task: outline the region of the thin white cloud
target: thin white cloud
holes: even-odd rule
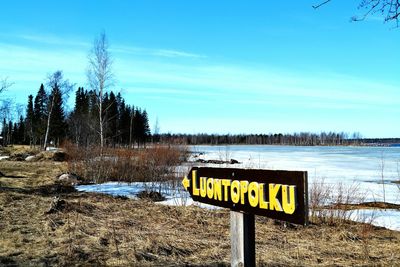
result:
[[[157,56],[170,57],[180,57],[197,58],[202,58],[206,57],[201,55],[180,51],[172,50],[158,49],[160,50],[155,50],[154,49],[153,54]]]
[[[274,98],[303,100],[319,103],[341,103],[338,108],[349,108],[352,104],[355,108],[365,105],[383,106],[390,105],[400,105],[400,101],[398,97],[398,87],[387,83],[363,78],[329,73],[299,73],[288,71],[275,70],[267,67],[257,69],[245,67],[224,65],[204,66],[193,66],[161,63],[157,62],[129,61],[122,60],[119,64],[119,73],[123,81],[130,79],[138,84],[146,83],[155,86],[188,88],[188,90],[218,93],[228,95],[224,99],[231,97],[237,97],[239,101],[250,101]]]
[[[206,58],[206,56],[198,54],[186,52],[187,51],[183,51],[168,49],[155,49],[147,48],[132,46],[121,45],[117,45],[111,48],[112,52],[142,56],[164,57],[167,58]]]
[[[215,92],[211,92],[200,90],[195,90],[183,89],[175,88],[161,87],[163,86],[157,87],[143,87],[132,85],[133,86],[123,90],[123,91],[127,93],[137,94],[162,95],[160,96],[173,95],[174,97],[179,96],[184,96],[182,97],[192,96],[205,96],[222,97],[225,95],[222,93]]]
[[[77,38],[69,37],[63,37],[63,38],[56,36],[52,35],[30,34],[22,34],[20,35],[16,35],[17,38],[21,38],[21,39],[33,42],[36,42],[44,44],[54,45],[71,46],[90,47],[92,43],[88,42],[82,41]]]
[[[112,52],[128,54],[147,56],[161,57],[170,58],[206,58],[206,56],[186,51],[179,50],[173,49],[151,48],[140,47],[129,45],[115,45],[111,43],[111,50]],[[50,45],[54,45],[66,47],[71,46],[83,49],[88,49],[92,46],[92,42],[87,40],[83,40],[79,38],[71,36],[72,37],[60,37],[55,35],[35,34],[18,34],[13,36],[8,36],[8,37],[20,39],[31,42]]]
[[[367,77],[356,77],[333,73],[307,72],[275,69],[267,66],[249,67],[236,65],[218,64],[210,60],[198,62],[184,61],[175,61],[174,57],[196,58],[197,55],[173,50],[160,50],[114,45],[113,49],[115,61],[114,69],[119,82],[116,86],[126,88],[127,97],[138,95],[154,96],[159,95],[158,99],[164,99],[181,101],[191,97],[196,97],[198,101],[206,102],[216,98],[222,103],[265,106],[272,105],[291,106],[320,109],[337,109],[356,110],[392,108],[400,105],[400,99],[398,95],[398,85],[374,80]],[[35,88],[38,80],[44,79],[46,74],[61,68],[71,81],[84,85],[86,80],[85,71],[87,64],[87,53],[88,49],[77,46],[61,48],[57,46],[48,47],[16,45],[0,41],[0,71],[16,82],[31,83]],[[55,44],[61,40],[44,37],[33,37],[25,38]],[[158,60],[158,57],[172,57],[170,61]]]

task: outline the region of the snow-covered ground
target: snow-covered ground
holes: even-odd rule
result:
[[[355,221],[363,222],[367,223],[371,223],[374,225],[383,227],[394,230],[400,231],[400,210],[386,209],[387,210],[380,209],[357,209],[359,210],[354,210],[350,218]]]
[[[211,167],[254,168],[282,170],[293,170],[308,171],[309,184],[322,181],[326,184],[335,186],[342,182],[344,187],[348,186],[358,187],[357,192],[363,196],[365,201],[383,201],[385,196],[385,202],[400,204],[400,190],[399,185],[392,182],[400,179],[398,165],[400,158],[400,147],[303,147],[281,146],[196,146],[191,148],[195,153],[191,157],[191,162],[198,159],[211,160],[228,160],[233,159],[238,160],[241,164],[225,164],[221,165],[213,164],[206,164]],[[400,210],[373,210],[362,209],[352,212],[351,219],[362,222],[370,220],[372,224],[400,231]],[[98,192],[135,198],[136,194],[152,185],[147,183],[135,183],[129,184],[112,182],[98,185],[81,185],[76,188],[81,191],[92,192]],[[194,202],[179,184],[175,189],[166,186],[161,190],[166,200],[159,203],[167,205],[197,205],[208,208],[216,208],[211,206]],[[181,167],[181,172],[187,172],[191,166],[204,166],[204,164],[191,163]]]
[[[76,190],[84,192],[91,192],[102,193],[111,195],[116,196],[122,196],[134,199],[136,199],[138,194],[139,193],[145,190],[157,190],[159,189],[158,185],[150,183],[139,182],[129,183],[108,182],[106,183],[100,184],[80,185],[76,186]],[[165,201],[156,202],[159,204],[177,206],[185,206],[194,205],[202,207],[211,209],[215,209],[217,207],[206,204],[193,201],[187,191],[184,191],[183,187],[179,186],[179,187],[172,186],[168,185],[163,185],[160,191],[165,198]]]

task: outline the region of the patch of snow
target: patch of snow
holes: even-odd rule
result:
[[[7,159],[10,157],[8,156],[0,156],[0,161],[3,160]]]
[[[98,184],[80,185],[76,186],[77,191],[88,192],[92,192],[108,194],[114,196],[123,196],[131,198],[136,198],[136,195],[140,192],[145,190],[149,185],[150,184],[144,183],[129,183],[108,182],[106,183]]]
[[[137,195],[142,191],[146,190],[150,190],[157,191],[159,187],[153,183],[145,182],[124,183],[112,182],[105,183],[99,184],[81,185],[74,186],[79,192],[91,192],[108,194],[114,196],[122,196],[127,197],[133,199],[137,199]],[[166,184],[161,186],[161,190],[162,196],[165,197],[165,201],[156,202],[159,204],[173,206],[188,206],[193,205],[209,209],[219,209],[219,207],[193,201],[188,192],[184,191],[180,185],[177,187],[173,188]]]
[[[350,218],[355,221],[367,223],[371,223],[373,225],[387,228],[393,230],[400,231],[400,210],[390,209],[359,209],[350,215]]]
[[[25,161],[32,161],[36,159],[37,158],[33,155],[29,156],[28,155],[25,159]]]

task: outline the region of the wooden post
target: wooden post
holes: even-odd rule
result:
[[[231,252],[231,267],[255,267],[255,219],[253,214],[242,213],[240,212],[231,211],[230,214]]]

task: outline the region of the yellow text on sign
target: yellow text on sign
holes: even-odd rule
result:
[[[282,212],[288,214],[292,214],[295,212],[297,204],[296,193],[296,186],[294,185],[277,184],[271,183],[270,184],[226,179],[219,179],[204,177],[197,178],[197,171],[193,169],[192,174],[191,188],[192,195],[226,202],[231,201],[235,204],[239,203],[243,205],[248,203],[252,207],[256,207],[267,210]],[[188,181],[185,188],[189,187]]]

